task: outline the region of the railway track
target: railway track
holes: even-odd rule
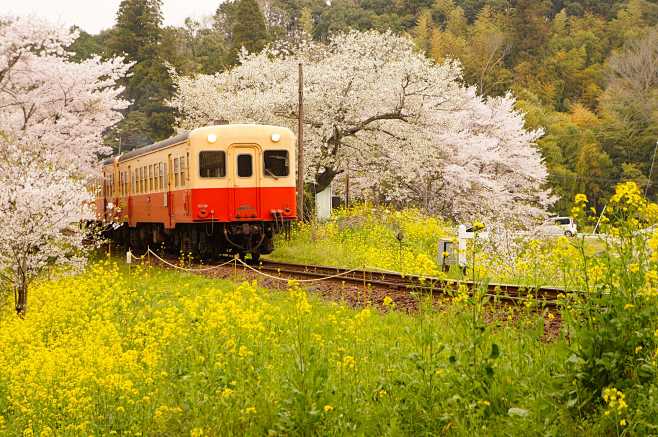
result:
[[[365,286],[373,286],[396,290],[402,290],[438,294],[447,294],[456,292],[461,285],[465,285],[471,293],[474,288],[483,286],[484,284],[468,281],[448,280],[431,276],[405,275],[399,273],[373,270],[351,269],[328,266],[308,265],[270,261],[265,259],[254,269],[287,278],[330,278],[328,280],[348,283]],[[519,285],[498,283],[486,283],[486,295],[496,298],[499,302],[516,303],[532,299],[544,306],[555,307],[560,294],[566,295],[571,292],[562,288],[548,287],[541,287],[537,289]]]
[[[514,304],[531,300],[540,306],[549,307],[557,307],[559,296],[575,292],[560,288],[552,287],[541,287],[537,289],[523,285],[496,283],[475,283],[471,281],[461,281],[428,276],[412,275],[406,275],[394,272],[362,269],[350,269],[331,266],[311,265],[263,260],[257,265],[250,265],[238,260],[229,260],[219,265],[205,265],[194,268],[182,269],[189,272],[204,273],[221,268],[233,270],[237,268],[257,274],[261,274],[274,280],[286,281],[291,279],[316,284],[322,283],[349,284],[359,287],[368,287],[395,291],[399,293],[416,292],[437,295],[454,295],[458,290],[460,286],[465,286],[471,294],[475,288],[486,286],[486,295],[496,302]],[[182,268],[151,252],[163,263],[173,268]]]

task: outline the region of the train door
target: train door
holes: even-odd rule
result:
[[[233,192],[233,206],[232,211],[236,219],[245,219],[256,218],[260,216],[260,154],[258,145],[232,145],[229,149],[229,163]]]

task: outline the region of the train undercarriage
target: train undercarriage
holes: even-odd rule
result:
[[[258,262],[261,255],[271,253],[274,248],[274,235],[279,232],[284,232],[289,235],[290,222],[279,223],[265,222],[249,222],[231,223],[211,222],[209,223],[179,223],[172,229],[167,229],[160,223],[140,223],[135,227],[131,227],[124,223],[118,227],[114,227],[105,235],[114,242],[134,251],[144,251],[148,248],[175,256],[192,256],[197,259],[208,260],[237,255],[244,260],[248,255],[253,262]]]

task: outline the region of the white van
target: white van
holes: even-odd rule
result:
[[[542,234],[554,236],[559,235],[563,235],[569,237],[577,235],[577,226],[572,217],[552,217],[548,219],[541,225],[540,230]]]

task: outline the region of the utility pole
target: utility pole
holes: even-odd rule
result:
[[[656,141],[656,144],[654,148],[653,156],[650,171],[649,176],[645,190],[644,197],[646,198],[648,191],[650,185],[652,180],[652,175],[656,156],[656,152],[658,148],[658,141]]]
[[[345,206],[349,208],[350,200],[350,182],[349,163],[346,167],[345,184]]]
[[[299,64],[299,82],[298,86],[299,90],[298,113],[298,158],[297,167],[298,171],[297,188],[297,199],[298,219],[303,221],[304,207],[304,169],[303,126],[303,66],[301,62]]]

